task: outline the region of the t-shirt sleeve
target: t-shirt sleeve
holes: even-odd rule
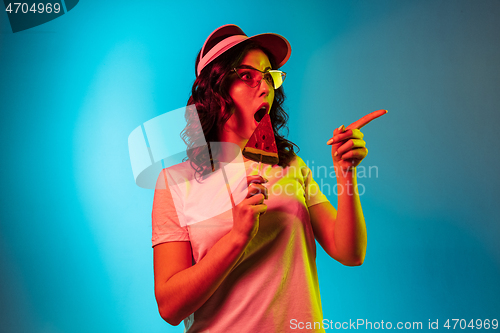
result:
[[[178,199],[179,195],[176,190],[176,186],[169,186],[168,179],[171,179],[167,170],[163,169],[158,178],[155,189],[152,214],[152,246],[165,242],[180,241],[189,241],[189,234],[185,223],[183,223],[182,204],[181,200],[176,200],[174,203],[174,198]]]
[[[305,198],[306,203],[307,207],[308,207],[324,202],[329,202],[328,198],[321,192],[321,189],[317,182],[314,180],[312,171],[303,161],[300,157],[297,156],[298,161],[302,174],[304,182]]]

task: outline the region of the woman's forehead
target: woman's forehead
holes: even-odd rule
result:
[[[248,51],[246,55],[243,58],[240,65],[246,65],[260,70],[263,71],[267,69],[271,69],[271,65],[268,57],[262,50],[258,49],[255,49]]]

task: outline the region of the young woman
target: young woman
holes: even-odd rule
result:
[[[315,260],[316,256],[315,238],[331,257],[348,266],[360,265],[364,260],[366,245],[366,228],[356,187],[356,166],[368,154],[359,128],[374,117],[334,130],[332,138],[326,143],[332,145],[332,157],[339,188],[337,211],[320,191],[309,169],[295,152],[294,144],[282,137],[281,130],[286,127],[287,115],[282,108],[284,95],[281,84],[285,74],[277,70],[289,59],[291,48],[285,37],[267,33],[248,38],[236,25],[226,25],[215,30],[207,39],[196,61],[196,78],[188,104],[195,104],[196,110],[185,113],[188,123],[183,134],[188,147],[189,161],[163,171],[160,177],[184,186],[182,194],[168,186],[156,189],[153,207],[153,232],[155,292],[160,314],[170,324],[177,325],[184,319],[187,332],[296,332],[296,322],[311,323],[311,331],[324,332],[320,324],[323,320]],[[197,190],[208,176],[219,171],[223,152],[210,142],[232,143],[242,150],[257,126],[264,112],[269,113],[274,131],[279,157],[278,165],[263,165],[247,159],[243,159],[248,185],[246,197],[226,213],[193,224],[192,210],[202,211],[213,204],[219,188],[214,188],[214,192]],[[200,135],[204,137],[210,149],[195,145]]]

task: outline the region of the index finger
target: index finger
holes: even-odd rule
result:
[[[247,176],[247,182],[248,184],[255,183],[267,183],[268,181],[267,179],[260,175],[250,175],[252,176]]]
[[[373,120],[387,113],[389,111],[385,110],[379,110],[371,113],[365,116],[346,127],[346,130],[351,129],[360,129],[367,124]]]

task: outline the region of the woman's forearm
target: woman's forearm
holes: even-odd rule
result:
[[[216,243],[198,263],[173,275],[166,281],[157,281],[155,288],[155,293],[159,308],[160,314],[166,321],[173,325],[178,325],[182,320],[201,307],[213,294],[230,272],[242,256],[248,243],[249,242],[231,232],[229,232]]]
[[[362,264],[366,252],[367,238],[366,227],[357,187],[356,168],[353,168],[348,171],[340,171],[337,176],[338,190],[338,206],[334,233],[336,246],[340,257],[343,258],[343,263],[347,265],[358,265]]]
[[[344,190],[338,194],[338,208],[334,228],[334,242],[336,249],[336,253],[344,262],[345,257],[346,265],[358,265],[363,262],[366,250],[366,246],[367,240],[365,223],[357,189],[356,168],[367,155],[366,143],[363,139],[363,134],[360,129],[373,120],[387,113],[387,110],[379,110],[370,113],[346,127],[343,125],[333,131],[333,137],[326,143],[332,146],[332,158],[337,176],[338,188]]]

